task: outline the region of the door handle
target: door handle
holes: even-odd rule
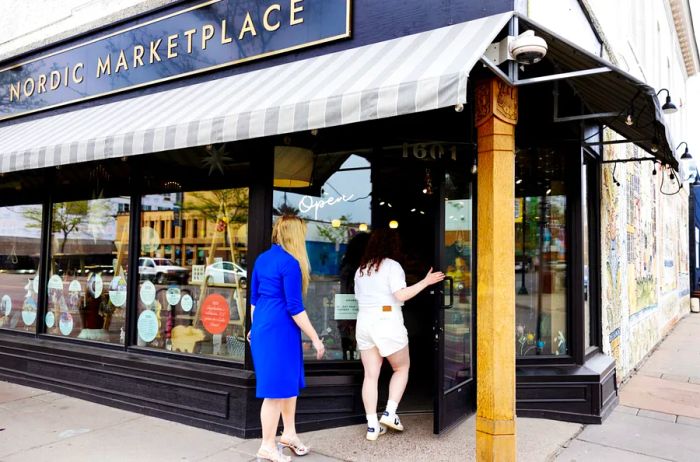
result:
[[[449,304],[442,304],[441,307],[443,309],[449,309],[453,307],[454,303],[454,280],[451,276],[446,276],[445,279],[449,284]],[[443,296],[443,302],[444,300],[444,290],[441,291],[441,292]]]

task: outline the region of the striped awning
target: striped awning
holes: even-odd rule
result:
[[[431,110],[466,102],[468,74],[491,42],[512,17],[512,13],[505,13],[396,39],[228,77],[19,123],[0,125],[0,173],[141,154],[295,132]]]

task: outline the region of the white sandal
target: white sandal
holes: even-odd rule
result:
[[[306,455],[310,452],[310,448],[303,443],[297,434],[290,438],[286,438],[283,434],[279,442],[284,447],[289,448],[292,452],[298,456],[302,456]]]
[[[291,462],[291,457],[287,456],[283,454],[278,450],[270,450],[269,448],[261,446],[256,454],[257,461],[286,462]]]

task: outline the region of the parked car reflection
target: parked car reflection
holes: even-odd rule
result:
[[[247,271],[243,268],[235,263],[228,261],[219,261],[221,262],[216,262],[206,267],[205,276],[209,278],[210,283],[217,284],[238,284],[241,288],[245,288],[247,285]]]
[[[151,280],[159,284],[163,284],[169,281],[174,281],[185,285],[188,281],[189,275],[189,270],[184,267],[175,265],[171,260],[164,258],[157,258],[143,257],[139,259],[139,270],[140,278]]]

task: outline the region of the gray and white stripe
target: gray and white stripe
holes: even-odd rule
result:
[[[487,47],[513,14],[505,13],[400,38],[238,75],[20,123],[0,125],[0,173],[125,156],[316,129],[430,110],[466,102],[467,76]]]

